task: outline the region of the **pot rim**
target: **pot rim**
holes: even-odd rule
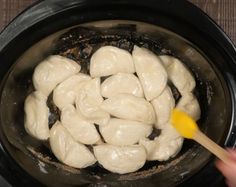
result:
[[[199,28],[204,34],[207,30],[208,32],[207,34],[212,36],[219,46],[230,59],[229,64],[235,67],[236,63],[236,49],[233,43],[217,24],[203,12],[198,8],[186,1],[179,1],[177,2],[173,0],[172,1],[160,0],[157,2],[154,0],[149,0],[145,2],[141,1],[129,0],[130,1],[102,0],[98,1],[82,0],[77,1],[69,0],[65,2],[64,0],[57,0],[56,2],[48,1],[40,1],[36,3],[23,12],[8,25],[0,34],[0,55],[15,38],[21,33],[28,29],[34,25],[39,23],[45,19],[49,18],[49,17],[64,11],[72,9],[78,6],[98,6],[102,4],[114,6],[117,4],[121,4],[125,6],[128,2],[129,5],[136,3],[136,6],[142,6],[146,5],[147,7],[155,10],[160,4],[164,4],[169,6],[178,8],[179,7],[183,8],[182,14],[178,17],[184,17],[186,13],[195,16],[197,15],[199,20],[202,20],[204,23],[204,28]],[[234,116],[236,115],[235,107],[236,99],[236,83],[234,79],[236,79],[229,74],[226,74],[225,76],[230,93],[232,101],[232,113],[230,131],[226,139],[226,146],[235,146],[236,137],[233,137],[234,133],[236,133],[236,120]],[[3,149],[7,152],[5,147],[3,144]],[[191,21],[189,17],[187,23]],[[197,27],[196,23],[191,23]],[[236,71],[232,68],[231,71]],[[8,157],[10,155],[8,152]]]

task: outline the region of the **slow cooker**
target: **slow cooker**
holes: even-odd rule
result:
[[[7,26],[0,35],[0,75],[1,79],[0,116],[0,140],[1,144],[0,170],[2,186],[55,186],[59,187],[86,186],[145,186],[149,187],[188,186],[224,186],[223,177],[214,167],[214,157],[205,149],[193,141],[185,140],[182,150],[176,157],[166,162],[147,162],[143,168],[136,172],[122,175],[111,173],[96,165],[85,169],[75,169],[64,165],[57,161],[48,147],[48,143],[36,141],[24,131],[24,99],[33,90],[31,77],[35,66],[43,59],[51,54],[60,54],[82,62],[84,66],[88,66],[91,55],[98,47],[109,44],[131,51],[134,45],[144,46],[157,54],[165,54],[172,55],[182,60],[194,74],[197,84],[195,93],[200,101],[202,115],[199,124],[203,132],[213,140],[223,146],[234,147],[236,140],[236,121],[235,117],[236,87],[235,77],[236,73],[236,51],[234,46],[225,34],[207,15],[187,1],[179,0],[148,0],[144,1],[134,0],[101,0],[97,1],[87,0],[57,0],[53,1],[39,1],[22,13]]]

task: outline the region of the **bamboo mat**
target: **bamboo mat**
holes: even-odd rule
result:
[[[236,0],[188,0],[198,6],[217,22],[229,36],[234,42],[236,45]],[[35,0],[0,0],[0,30],[1,30],[19,13],[27,7],[37,1]]]

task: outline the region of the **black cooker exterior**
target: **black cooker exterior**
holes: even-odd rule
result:
[[[208,50],[204,40],[207,40],[214,44],[221,53],[222,57],[229,62],[220,68],[228,83],[229,90],[231,91],[232,103],[232,122],[231,127],[225,142],[225,146],[234,147],[236,140],[236,124],[234,116],[235,114],[234,107],[236,95],[236,85],[235,81],[236,69],[236,50],[233,44],[221,29],[206,15],[202,11],[186,1],[180,0],[148,0],[144,1],[134,0],[122,0],[118,1],[114,0],[101,0],[97,1],[89,0],[55,0],[53,1],[40,1],[21,14],[7,26],[5,30],[0,35],[0,78],[2,79],[12,65],[8,62],[13,62],[33,43],[35,43],[44,37],[61,29],[72,26],[76,24],[91,21],[110,19],[127,19],[137,21],[141,21],[153,24],[158,23],[159,26],[165,25],[165,28],[170,30],[186,38],[197,46],[201,46],[202,51]],[[0,151],[0,186],[45,186],[37,181],[24,171],[20,167],[11,157],[7,152],[5,148],[5,143],[1,142]],[[222,175],[216,170],[213,161],[207,164],[203,169],[180,185],[181,187],[194,186],[225,186]],[[57,21],[63,16],[69,19],[62,25]],[[201,39],[196,35],[191,35],[193,29],[202,35]],[[51,25],[46,31],[44,25]],[[171,19],[158,19],[156,18],[168,17]],[[76,11],[80,16],[75,17]],[[178,19],[178,22],[173,21]]]

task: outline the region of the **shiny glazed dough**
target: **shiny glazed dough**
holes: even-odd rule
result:
[[[107,143],[114,145],[118,145],[122,146],[127,145],[132,145],[138,142],[141,138],[146,137],[150,135],[152,131],[152,127],[149,125],[144,124],[139,122],[114,118],[112,118],[106,126],[101,126],[100,125],[99,130],[102,136]]]
[[[63,107],[64,107],[71,104],[75,104],[76,96],[78,95],[79,91],[84,84],[89,80],[91,80],[90,76],[80,73],[70,77],[64,81],[62,82],[54,89],[53,94],[53,99],[54,103],[61,111]]]
[[[147,124],[151,125],[155,123],[155,113],[153,108],[151,104],[143,98],[136,97],[130,94],[119,94],[107,99],[102,103],[101,108],[105,111],[114,116],[118,118],[137,121]]]
[[[183,94],[191,92],[195,88],[196,84],[195,80],[192,74],[191,73],[180,60],[171,56],[160,56],[160,58],[165,66],[167,70],[168,76],[169,78],[181,94],[182,96]]]
[[[177,155],[181,149],[182,148],[183,140],[184,140],[179,134],[171,125],[172,124],[166,124],[165,128],[163,129],[162,130],[161,135],[157,137],[153,140],[150,140],[146,138],[141,139],[139,142],[139,144],[143,145],[145,148],[147,152],[147,160],[153,161],[151,160],[165,161]]]
[[[144,97],[143,92],[143,90],[139,80],[134,74],[123,73],[119,73],[117,74],[107,78],[101,85],[101,92],[102,96],[108,98],[120,93],[123,93],[132,94],[135,96],[140,97]]]
[[[168,77],[179,91],[182,96],[176,107],[186,112],[196,120],[200,118],[200,107],[196,98],[192,93],[196,84],[193,76],[181,61],[173,57],[165,55],[161,56],[157,56],[147,49],[135,46],[132,55],[127,51],[113,46],[104,46],[97,50],[92,56],[90,62],[90,76],[78,72],[82,68],[74,61],[58,55],[51,56],[39,64],[35,69],[33,76],[33,83],[36,91],[29,95],[25,101],[25,129],[32,136],[41,140],[49,140],[52,151],[58,160],[69,166],[77,168],[84,168],[94,164],[97,160],[106,169],[112,172],[122,174],[133,172],[138,170],[144,165],[146,160],[151,160],[165,161],[176,155],[181,150],[184,140],[169,122],[171,110],[175,107],[175,102],[171,90],[167,84]],[[61,114],[60,118],[61,122],[57,121],[49,131],[48,123],[49,109],[47,106],[47,97],[53,90],[53,100],[56,106],[61,110]],[[153,140],[147,138],[152,132],[154,124],[156,129],[161,129],[161,134]],[[94,154],[88,149],[89,148],[84,145],[92,145]],[[101,76],[106,78],[101,85]],[[94,124],[100,125],[97,130]],[[104,102],[103,97],[107,98]]]
[[[64,57],[58,55],[54,55],[47,58],[47,59],[43,61],[35,68],[33,76],[33,82],[35,89],[40,91],[45,94],[44,95],[48,96],[57,85],[69,77],[79,72],[81,68],[79,64],[78,64],[74,61]]]
[[[84,168],[89,166],[95,163],[96,161],[95,157],[94,156],[85,145],[79,143],[74,140],[70,134],[62,125],[58,120],[53,126],[50,131],[50,136],[49,140],[52,151],[57,158],[59,160],[65,164],[72,167],[79,168]]]
[[[160,95],[165,88],[167,84],[167,73],[160,59],[155,54],[148,50],[144,48],[140,48],[134,45],[134,49],[132,53],[133,59],[135,66],[136,71],[142,85],[145,97],[149,101],[153,100],[155,98]]]
[[[176,108],[177,108],[185,112],[189,115],[196,121],[199,119],[200,119],[201,111],[198,101],[195,96],[191,93],[185,93],[187,94],[183,95],[177,104]]]
[[[163,129],[164,127],[168,122],[169,121],[172,109],[175,107],[175,100],[172,94],[171,89],[167,86],[162,93],[158,97],[151,101],[152,104],[156,113],[156,116],[157,120],[155,124],[155,127],[159,129]]]
[[[93,77],[99,77],[111,75],[119,73],[134,73],[135,71],[133,60],[131,54],[127,51],[116,47],[110,46],[105,46],[100,48],[92,55],[90,63],[90,75]]]
[[[48,124],[49,110],[46,103],[48,98],[39,91],[35,91],[28,96],[25,101],[24,107],[25,115],[25,123],[24,123],[27,133],[36,138],[40,140],[47,140],[49,136],[49,128]]]
[[[143,146],[141,145],[121,146],[117,146],[106,144],[102,145],[99,145],[94,147],[94,152],[95,156],[100,164],[106,169],[112,172],[122,174],[128,173],[136,171],[141,168],[145,164],[146,158],[146,152]]]
[[[76,107],[81,114],[88,120],[93,123],[95,123],[99,125],[106,125],[108,122],[110,118],[110,114],[100,108],[101,105],[103,101],[103,99],[100,92],[100,78],[94,78],[86,83],[80,90],[80,91],[76,100]]]
[[[83,119],[76,110],[74,106],[73,105],[69,105],[65,107],[64,107],[61,112],[61,121],[62,125],[66,128],[75,140],[81,143],[86,144],[94,144],[100,140],[100,136],[95,127],[94,124],[91,123]]]

